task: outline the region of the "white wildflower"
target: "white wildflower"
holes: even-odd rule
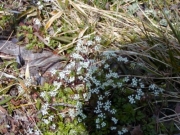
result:
[[[106,118],[105,113],[102,113],[98,114],[98,117],[102,118]]]
[[[118,135],[123,135],[124,133],[122,131],[118,131]]]
[[[105,121],[104,123],[103,121],[101,124],[102,127],[105,127],[106,125]]]
[[[56,126],[57,125],[53,124],[49,127],[54,130],[56,127]]]
[[[114,109],[113,108],[110,112],[111,114],[115,114],[117,111]]]
[[[41,23],[39,19],[38,18],[34,18],[33,21],[34,25],[41,26]]]
[[[98,124],[96,124],[96,128],[99,129],[100,129],[100,125]]]
[[[137,82],[138,80],[134,77],[132,80],[132,84],[131,82],[132,87],[137,87]]]
[[[62,84],[61,82],[53,81],[53,85],[59,88]]]
[[[137,93],[139,96],[143,96],[144,95],[144,91],[143,93],[141,89],[137,89]]]
[[[63,118],[65,117],[65,113],[60,113]]]
[[[105,94],[105,96],[109,96],[110,95],[110,91],[106,91]]]
[[[50,123],[48,119],[42,119],[43,122],[48,125]]]
[[[81,99],[80,98],[79,94],[75,94],[74,97],[75,100]]]
[[[38,9],[41,10],[42,10],[44,6],[39,2],[41,1],[38,1],[37,6],[38,4]]]
[[[101,37],[97,36],[95,36],[95,41],[100,42],[101,41]]]
[[[52,91],[49,92],[49,93],[51,97],[55,97],[58,92],[54,90]]]
[[[122,87],[122,83],[120,82],[118,82],[117,85],[120,89]]]
[[[98,95],[99,100],[103,100],[104,97],[102,95]]]
[[[72,58],[80,60],[84,60],[84,59],[80,54],[74,53],[71,55]]]
[[[30,134],[33,134],[33,129],[32,128],[28,128],[27,132]]]
[[[65,77],[65,72],[59,72],[59,75],[60,79],[64,79]]]
[[[98,44],[94,46],[94,50],[97,51],[99,51],[101,49],[101,45]]]
[[[17,88],[18,90],[19,95],[20,94],[24,92],[24,89],[20,86],[18,86]]]
[[[89,61],[85,62],[80,62],[80,66],[84,68],[88,68],[90,63]]]
[[[78,121],[79,123],[83,121],[82,120],[79,116],[78,118]]]
[[[69,80],[69,83],[73,82],[75,79],[74,75],[73,77],[72,75]]]
[[[132,95],[130,95],[129,97],[128,95],[129,101],[132,105],[133,103],[134,105],[135,101]]]
[[[151,84],[149,87],[149,91],[150,89],[154,90],[156,87],[156,85],[155,84]]]
[[[124,58],[120,56],[116,58],[118,59],[117,60],[120,62],[122,62],[127,63],[128,61],[128,59],[126,57]]]
[[[93,45],[93,41],[92,40],[88,40],[87,43],[88,47],[89,46]]]
[[[136,95],[135,98],[135,99],[140,100],[140,95]]]
[[[69,113],[70,117],[74,118],[75,117],[75,113],[74,109],[69,109],[68,112]]]
[[[113,117],[110,119],[115,123],[113,124],[117,124],[118,121],[119,120]]]
[[[83,76],[78,76],[78,79],[82,81],[84,78]]]
[[[56,69],[51,69],[50,72],[51,74],[55,75],[57,71]]]
[[[127,128],[122,128],[122,132],[124,133],[128,132]]]
[[[98,117],[96,120],[96,123],[100,123],[100,119]]]
[[[41,135],[41,132],[39,130],[35,130],[34,133],[36,135]]]
[[[46,92],[44,91],[40,93],[40,97],[45,98],[46,96]]]
[[[52,115],[48,117],[48,120],[52,121],[54,117],[53,115]]]
[[[123,80],[123,82],[128,82],[130,80],[129,77],[130,76],[126,76]]]
[[[118,127],[114,127],[114,126],[109,129],[114,130],[118,129],[116,128]]]

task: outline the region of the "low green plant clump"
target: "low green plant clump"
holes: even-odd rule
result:
[[[40,111],[40,118],[45,123],[39,122],[38,123],[40,131],[46,134],[46,131],[51,131],[63,134],[120,134],[118,135],[134,132],[133,125],[137,125],[135,127],[141,126],[138,132],[142,132],[148,134],[157,134],[155,126],[157,121],[156,118],[160,116],[153,110],[158,106],[165,106],[163,94],[168,91],[163,83],[160,84],[153,79],[147,76],[149,69],[147,63],[142,63],[138,60],[133,59],[134,55],[127,55],[128,51],[124,52],[120,50],[118,51],[110,50],[101,52],[102,47],[101,43],[101,37],[97,36],[93,38],[86,36],[78,41],[75,50],[71,55],[72,60],[65,70],[61,71],[52,71],[53,77],[58,79],[54,81],[53,86],[47,84],[40,89],[40,97],[42,98],[41,103],[39,100],[38,104]],[[166,132],[162,125],[160,132]]]

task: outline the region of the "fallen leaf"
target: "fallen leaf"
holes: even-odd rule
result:
[[[178,113],[180,113],[180,103],[177,103],[175,108],[175,112]]]
[[[132,131],[131,130],[131,135],[143,135],[143,131],[141,129],[139,124],[137,127],[136,125]]]
[[[45,40],[44,39],[42,36],[40,36],[38,32],[35,32],[34,35],[38,37],[40,41],[41,41],[46,45],[48,45],[48,42]]]
[[[6,108],[5,110],[1,105],[0,108],[0,114],[7,114]]]

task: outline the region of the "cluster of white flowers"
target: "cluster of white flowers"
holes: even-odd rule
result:
[[[89,88],[89,92],[92,94],[98,95],[98,100],[96,105],[94,109],[94,112],[97,116],[96,120],[95,118],[96,128],[99,129],[103,128],[107,125],[106,122],[105,123],[107,117],[106,114],[112,114],[112,116],[111,120],[112,120],[114,125],[110,127],[110,130],[118,130],[117,126],[118,122],[118,120],[115,116],[115,115],[117,111],[116,109],[112,108],[112,104],[110,100],[108,98],[110,94],[110,91],[105,91],[103,94],[102,91],[106,90],[106,88],[110,87],[117,88],[121,88],[125,82],[127,83],[130,79],[128,76],[123,79],[121,79],[119,74],[118,73],[113,71],[113,69],[110,69],[110,64],[108,64],[108,60],[115,59],[116,59],[116,61],[127,63],[128,61],[129,60],[125,57],[118,56],[115,52],[111,51],[106,51],[102,53],[103,59],[101,62],[101,64],[98,62],[94,61],[94,63],[99,63],[98,64],[94,64],[87,69],[86,80],[87,80],[92,83],[86,83],[88,84],[87,87]],[[127,129],[124,128],[122,131],[118,131],[118,134],[122,133],[122,134],[127,132]],[[100,80],[99,77],[100,79],[103,74],[105,76],[104,81]],[[104,71],[106,71],[106,74],[104,74]],[[102,67],[99,67],[99,66],[100,64]],[[98,72],[98,73],[95,72],[99,71]]]
[[[109,115],[108,117],[107,114],[111,114],[111,120],[113,124],[109,129],[110,130],[117,131],[118,135],[121,135],[129,131],[125,128],[122,128],[122,130],[119,130],[118,124],[120,120],[116,117],[117,110],[113,107],[112,102],[109,98],[111,91],[110,89],[116,90],[123,90],[124,87],[130,87],[134,89],[136,88],[134,94],[128,96],[129,102],[132,104],[136,103],[136,100],[140,100],[144,94],[143,89],[144,91],[145,86],[142,80],[136,77],[132,77],[128,76],[122,77],[119,72],[113,69],[111,64],[112,60],[118,63],[130,63],[127,57],[121,56],[114,51],[104,51],[100,57],[103,60],[93,60],[89,58],[89,54],[94,52],[94,50],[99,50],[101,47],[100,43],[102,39],[98,36],[95,36],[94,39],[95,40],[83,39],[78,40],[75,50],[71,55],[71,60],[70,64],[68,64],[64,70],[58,73],[57,71],[52,71],[53,74],[57,74],[60,82],[54,82],[55,89],[49,92],[42,92],[40,96],[44,98],[48,95],[52,96],[50,97],[56,96],[57,93],[62,84],[63,81],[63,85],[67,85],[75,86],[76,82],[80,82],[84,84],[85,82],[88,91],[82,95],[78,93],[78,88],[76,95],[75,93],[72,99],[77,103],[75,108],[69,108],[67,113],[60,113],[63,118],[67,115],[73,118],[77,117],[78,121],[81,122],[87,117],[83,112],[82,108],[83,104],[80,100],[84,99],[84,101],[89,101],[92,95],[95,95],[98,99],[93,111],[97,116],[95,120],[96,128],[99,129],[107,127],[106,119],[109,119]],[[163,90],[154,85],[150,85],[148,90],[153,90],[154,94],[158,94]],[[47,105],[43,105],[41,111],[42,114],[46,116],[48,109]],[[43,119],[44,122],[49,124],[50,119]],[[54,129],[57,127],[53,124],[50,129]],[[96,47],[98,44],[98,48]]]
[[[129,101],[132,105],[133,104],[137,102],[134,100],[139,100],[143,97],[141,96],[144,96],[144,92],[142,90],[144,87],[144,85],[141,79],[137,79],[136,77],[132,78],[130,81],[130,79],[126,82],[131,81],[131,86],[137,88],[136,93],[137,94],[133,94],[129,96],[128,95]]]
[[[44,9],[42,8],[44,7],[42,2],[38,1],[37,3],[39,11],[40,10]],[[43,0],[43,2],[48,3],[55,1],[53,0]]]
[[[76,116],[75,111],[74,109],[69,108],[68,111],[70,117],[74,118]]]
[[[35,130],[31,128],[28,128],[26,132],[27,132],[28,135],[32,134],[36,135],[40,135],[43,134],[39,131],[41,130]]]
[[[39,19],[38,18],[34,18],[33,21],[34,25],[38,26],[39,27],[43,26],[42,25]]]
[[[48,114],[48,108],[49,104],[47,103],[46,103],[41,107],[41,111],[42,115],[44,115]]]
[[[74,82],[78,80],[74,80],[77,79],[83,83],[86,81],[86,76],[84,70],[85,69],[87,70],[89,67],[93,62],[94,61],[90,59],[86,56],[91,52],[93,52],[94,47],[95,43],[99,43],[101,39],[100,37],[95,37],[95,41],[88,40],[90,41],[86,42],[84,42],[88,39],[82,39],[77,42],[77,46],[75,48],[75,52],[71,54],[71,62],[66,67],[63,71],[59,72],[55,70],[51,70],[51,74],[54,75],[58,75],[58,82],[56,81],[53,82],[54,89],[50,91],[44,91],[40,93],[40,98],[41,96],[44,100],[44,101],[48,102],[49,96],[50,94],[50,97],[55,97],[58,92],[58,91],[62,85],[62,81],[63,83],[63,85],[68,85],[66,86],[76,83]],[[67,115],[71,117],[72,118],[78,117],[78,121],[80,122],[87,117],[83,112],[82,107],[82,103],[78,100],[80,100],[80,94],[74,94],[73,99],[77,101],[76,108],[70,108],[68,109],[68,113],[60,113],[63,118]],[[46,115],[48,115],[48,103],[45,103],[41,108],[41,112],[43,116]],[[91,96],[91,92],[85,92],[87,93],[83,93],[82,97],[84,98],[84,101],[88,101],[89,100]],[[44,123],[49,124],[50,124],[50,121],[54,118],[49,117],[48,119],[42,119]],[[56,127],[55,125],[51,125],[50,127],[51,129],[55,129]],[[108,105],[109,104],[105,105],[108,106]]]
[[[40,10],[42,10],[44,6],[42,4],[39,0],[37,3],[39,11]]]
[[[81,121],[87,117],[83,112],[82,109],[82,103],[78,101],[76,105],[76,116],[80,116],[78,118],[79,121]]]
[[[123,135],[123,134],[128,132],[129,131],[125,128],[121,128],[123,129],[120,131],[118,131],[118,135]]]
[[[151,84],[149,87],[149,90],[153,91],[153,93],[156,97],[157,96],[165,90],[161,88],[160,88],[156,85],[155,84]]]

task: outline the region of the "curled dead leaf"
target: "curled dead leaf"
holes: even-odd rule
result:
[[[136,126],[135,126],[133,130],[129,133],[131,133],[131,135],[144,135],[142,130],[141,129],[140,125]]]

